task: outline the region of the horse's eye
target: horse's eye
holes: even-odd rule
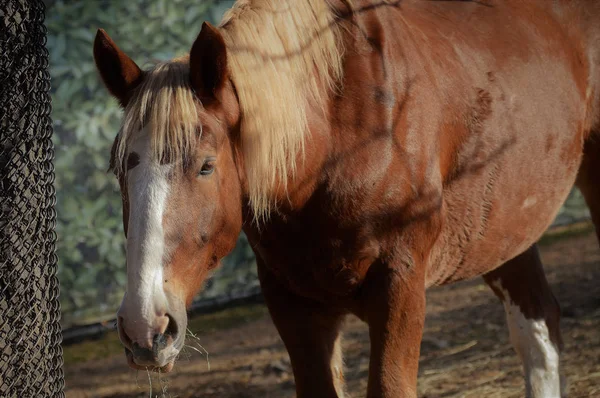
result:
[[[127,160],[127,170],[130,170],[137,166],[140,162],[140,158],[138,154],[136,152],[132,152],[128,155]]]
[[[204,162],[199,172],[199,175],[209,175],[213,173],[214,172],[215,164],[215,159],[213,158],[209,158],[204,161]]]

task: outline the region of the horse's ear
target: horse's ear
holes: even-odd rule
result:
[[[103,29],[98,29],[94,44],[93,53],[96,66],[105,85],[110,92],[120,103],[124,107],[126,106],[132,91],[141,81],[143,73],[136,63],[121,50],[112,40]]]
[[[190,78],[192,86],[197,93],[202,97],[207,98],[218,98],[220,92],[223,88],[228,78],[227,55],[227,51],[225,42],[220,32],[209,23],[204,22],[201,31],[194,43],[190,52]]]

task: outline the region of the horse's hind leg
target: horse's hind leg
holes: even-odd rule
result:
[[[511,342],[523,364],[525,376],[527,397],[536,398],[561,398],[561,381],[559,361],[559,355],[562,342],[559,327],[559,321],[560,311],[558,303],[554,297],[547,282],[536,245],[534,245],[525,252],[484,276],[485,282],[489,285],[504,304]]]
[[[600,240],[600,132],[596,132],[589,137],[584,146],[584,155],[580,166],[576,184],[582,193],[590,210],[593,222],[595,226],[599,242]]]

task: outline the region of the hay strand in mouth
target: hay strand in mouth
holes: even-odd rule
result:
[[[148,376],[150,390],[149,388],[149,397],[152,398],[152,381],[149,369],[150,368],[146,367],[147,374]]]
[[[200,349],[197,348],[193,346],[187,344],[183,347],[189,348],[197,352],[206,357],[207,365],[209,372],[210,370],[209,352],[200,344],[200,339],[188,328],[185,330],[187,330],[186,337],[191,337],[189,338],[193,339],[193,343],[197,345]]]

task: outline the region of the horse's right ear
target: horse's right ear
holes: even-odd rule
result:
[[[204,98],[218,98],[220,92],[223,88],[227,79],[228,73],[226,44],[221,34],[217,28],[213,27],[210,23],[204,22],[201,31],[194,43],[190,52],[190,78],[192,86],[199,95]]]
[[[125,108],[131,96],[131,92],[140,82],[143,75],[142,71],[133,60],[124,53],[112,40],[103,29],[98,29],[94,44],[93,53],[96,66],[105,85],[109,91],[119,102]]]

